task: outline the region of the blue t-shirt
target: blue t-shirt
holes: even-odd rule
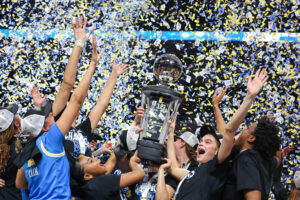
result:
[[[50,129],[37,139],[36,144],[42,154],[42,157],[39,163],[36,165],[33,159],[28,160],[23,166],[28,184],[28,188],[30,192],[29,197],[31,199],[41,200],[42,199],[64,199],[68,200],[71,199],[70,184],[70,174],[69,165],[63,146],[63,140],[64,136],[59,129],[56,122]]]

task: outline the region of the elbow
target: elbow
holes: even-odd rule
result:
[[[235,134],[236,130],[229,122],[227,125],[226,123],[225,132],[228,134]]]

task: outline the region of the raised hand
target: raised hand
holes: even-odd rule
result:
[[[283,150],[282,148],[281,155],[282,158],[287,156],[290,152],[294,150],[294,147],[290,146],[287,146],[289,147],[285,147]]]
[[[98,55],[97,46],[97,39],[95,35],[93,35],[93,39],[92,43],[93,47],[92,56],[91,62],[95,62],[93,63],[98,64],[101,58],[104,53],[104,52],[102,49],[101,51]]]
[[[226,92],[228,88],[227,88],[224,86],[223,86],[219,94],[218,95],[218,91],[216,88],[214,95],[213,94],[212,104],[216,106],[218,106],[221,101],[226,93]]]
[[[142,160],[138,157],[138,153],[136,150],[134,154],[130,159],[130,162],[140,163],[141,161]]]
[[[35,86],[35,84],[31,90],[31,94],[33,98],[35,108],[40,108],[45,101],[47,97],[47,95],[43,95],[45,96],[42,98],[39,91],[39,86]]]
[[[255,79],[254,77],[253,81],[249,75],[247,86],[247,92],[251,97],[255,97],[259,92],[262,87],[267,80],[268,78],[267,74],[266,69],[261,70],[260,68],[259,71],[258,69],[255,75]]]
[[[172,133],[174,133],[176,124],[177,115],[176,114],[173,120],[173,122],[169,120],[167,123],[168,123],[169,127],[169,134]]]
[[[164,170],[165,171],[166,171],[171,167],[172,161],[169,159],[165,158],[163,159],[167,162],[161,165],[160,164],[160,168]]]
[[[137,110],[135,117],[135,120],[134,121],[136,126],[140,125],[141,120],[144,115],[145,111],[145,109],[144,108],[140,106]]]
[[[107,153],[111,154],[112,153],[111,149],[112,145],[112,143],[108,143],[108,141],[105,141],[102,145],[100,149],[101,153]]]
[[[86,41],[90,35],[95,29],[96,28],[91,28],[91,29],[87,35],[85,32],[87,21],[86,17],[83,23],[83,15],[82,17],[81,15],[80,20],[77,18],[76,17],[75,24],[72,22],[71,22],[75,37],[75,40],[84,40]]]
[[[127,71],[128,67],[127,67],[128,65],[127,64],[123,64],[123,63],[116,64],[116,59],[114,59],[113,62],[112,69],[112,73],[116,75],[117,76],[119,76],[126,71]]]

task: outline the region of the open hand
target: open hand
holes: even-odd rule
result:
[[[219,94],[216,93],[218,93],[218,89],[216,89],[214,94],[213,97],[212,101],[213,105],[218,106],[221,101],[226,93],[226,92],[228,88],[227,88],[224,86],[223,86]]]
[[[101,58],[104,53],[104,52],[102,49],[101,51],[98,55],[97,46],[97,39],[95,35],[93,35],[93,40],[92,44],[93,46],[92,57],[91,62],[95,62],[93,63],[98,64]]]
[[[83,16],[81,16],[80,19],[80,21],[77,17],[75,20],[75,24],[72,22],[71,22],[75,37],[75,40],[87,40],[90,35],[95,29],[96,28],[92,28],[87,35],[86,33],[85,35],[86,23],[87,25],[87,21],[86,17],[83,23]]]
[[[135,117],[135,124],[136,126],[140,125],[141,119],[143,118],[145,111],[145,109],[144,108],[140,106],[137,110]]]
[[[112,69],[112,73],[116,75],[117,77],[119,76],[126,71],[127,71],[128,67],[127,66],[129,65],[121,63],[117,64],[116,63],[116,59],[114,59],[113,62]]]
[[[31,94],[33,98],[35,108],[40,108],[45,101],[47,97],[47,95],[43,95],[45,96],[42,98],[39,91],[39,86],[34,85],[32,89],[31,90]]]
[[[101,153],[107,153],[111,154],[112,153],[111,148],[112,147],[112,143],[110,143],[107,141],[105,141],[102,145],[100,149]]]
[[[261,70],[260,68],[259,71],[258,69],[255,75],[255,79],[254,77],[253,81],[249,75],[247,86],[247,92],[250,96],[255,97],[259,92],[262,87],[267,80],[268,78],[267,74],[266,69]]]
[[[282,158],[287,156],[290,152],[294,150],[294,147],[290,146],[287,146],[289,147],[285,147],[283,150],[282,148],[281,155]]]

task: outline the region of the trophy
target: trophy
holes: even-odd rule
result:
[[[180,77],[182,73],[182,63],[174,54],[163,54],[156,59],[154,63],[154,68],[153,70],[155,78],[159,80],[160,86],[147,86],[142,89],[142,95],[141,106],[147,109],[141,122],[141,127],[143,130],[140,134],[137,144],[138,156],[144,161],[151,161],[158,164],[162,164],[162,158],[164,155],[164,148],[163,144],[168,134],[168,120],[173,120],[183,98],[183,95],[172,89],[167,87],[167,83],[175,83]]]

